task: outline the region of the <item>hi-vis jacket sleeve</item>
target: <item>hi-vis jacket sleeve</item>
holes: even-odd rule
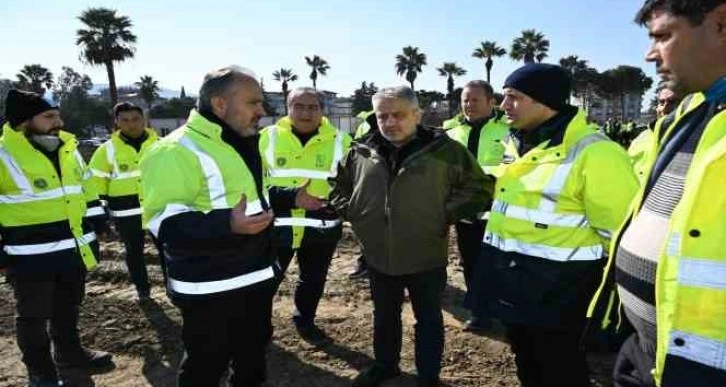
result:
[[[108,161],[106,149],[107,149],[106,143],[104,143],[94,152],[88,167],[91,174],[91,183],[94,188],[101,199],[104,199],[108,194],[108,188],[113,168],[111,164]]]
[[[103,229],[105,223],[108,219],[107,215],[103,208],[98,192],[98,189],[94,183],[92,173],[89,166],[87,165],[79,151],[76,149],[76,158],[82,173],[82,184],[85,202],[86,202],[86,211],[83,217],[92,224],[95,230]]]
[[[586,216],[591,226],[596,229],[603,239],[603,243],[607,251],[612,234],[621,226],[629,212],[631,204],[639,188],[639,183],[633,171],[631,161],[624,149],[614,142],[605,141],[593,144],[587,147],[578,161],[583,184],[581,188]]]
[[[226,238],[231,235],[231,227],[230,223],[231,209],[221,209],[204,212],[193,207],[195,199],[204,186],[204,181],[200,181],[197,174],[189,173],[189,171],[199,167],[192,160],[183,156],[182,151],[167,146],[153,148],[143,157],[140,166],[142,183],[143,207],[143,222],[153,235],[168,244],[188,245],[198,242],[208,242]]]

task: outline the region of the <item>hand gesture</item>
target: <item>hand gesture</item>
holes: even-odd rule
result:
[[[296,195],[295,202],[296,207],[304,209],[308,211],[317,211],[326,206],[327,205],[326,201],[320,199],[314,196],[310,195],[307,191],[307,189],[310,185],[311,181],[308,179],[302,187],[298,188]]]
[[[242,234],[249,235],[258,234],[269,226],[272,221],[274,216],[271,210],[265,211],[260,214],[249,216],[245,215],[247,205],[246,200],[246,195],[243,194],[237,204],[232,210],[230,220],[231,231],[236,234]]]

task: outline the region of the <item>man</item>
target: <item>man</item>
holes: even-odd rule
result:
[[[579,341],[585,325],[584,313],[600,278],[609,234],[621,224],[638,185],[629,159],[621,147],[597,131],[596,126],[587,124],[585,112],[568,104],[571,92],[571,81],[567,72],[558,66],[546,64],[530,64],[517,69],[505,81],[503,106],[509,125],[517,130],[507,147],[500,174],[497,179],[494,199],[482,246],[481,257],[492,261],[481,270],[477,265],[473,296],[474,306],[483,308],[504,323],[508,339],[515,356],[518,378],[523,386],[589,386],[585,353],[580,350]]]
[[[158,139],[155,130],[146,128],[142,108],[123,101],[114,107],[113,112],[117,128],[110,138],[95,151],[89,165],[96,191],[105,202],[112,219],[114,220],[126,250],[126,262],[131,280],[135,287],[138,301],[143,302],[150,300],[150,287],[143,254],[144,242],[144,232],[141,219],[141,204],[139,197],[141,183],[139,165],[140,159]]]
[[[333,181],[332,206],[349,221],[360,240],[367,260],[374,311],[374,343],[375,363],[356,377],[353,386],[376,386],[400,373],[399,364],[402,339],[401,310],[404,299],[404,289],[408,290],[416,320],[415,351],[419,386],[436,386],[441,366],[444,338],[441,300],[446,281],[448,226],[461,219],[472,218],[485,210],[490,201],[492,181],[481,171],[472,155],[461,145],[447,137],[445,133],[420,126],[421,115],[415,93],[408,87],[382,88],[372,99],[379,130],[371,132],[354,145],[341,164]]]
[[[98,246],[91,222],[102,221],[103,211],[84,171],[85,163],[77,149],[78,142],[73,135],[62,130],[63,123],[57,106],[52,105],[37,94],[12,89],[7,95],[5,113],[7,119],[0,142],[0,231],[4,251],[0,255],[0,272],[7,271],[16,299],[16,326],[17,342],[27,369],[31,386],[58,386],[61,381],[56,367],[75,366],[94,368],[110,365],[112,356],[105,352],[84,349],[81,344],[78,329],[79,308],[84,295],[86,271],[96,265]],[[53,343],[55,362],[51,354],[51,342]],[[50,321],[50,335],[46,327]]]
[[[354,138],[355,140],[359,140],[372,130],[377,132],[378,128],[376,118],[373,110],[361,112],[356,116],[362,120],[357,127]],[[366,278],[368,277],[368,272],[366,264],[366,260],[361,247],[361,255],[357,258],[356,267],[353,272],[349,273],[348,278],[354,280]],[[358,242],[359,246],[360,242]]]
[[[277,254],[283,273],[287,270],[293,256],[297,256],[299,268],[299,279],[294,293],[295,311],[293,317],[294,324],[301,337],[312,342],[318,342],[325,339],[325,334],[314,323],[317,308],[323,292],[329,267],[342,233],[342,222],[335,213],[327,210],[327,199],[330,189],[327,178],[333,175],[338,164],[350,147],[351,138],[332,125],[323,115],[324,96],[312,88],[298,88],[291,92],[287,100],[289,115],[263,130],[259,144],[264,166],[269,176],[270,196],[276,214],[275,229],[278,235]]]
[[[186,124],[159,141],[142,159],[141,166],[143,210],[146,224],[162,245],[167,263],[167,289],[171,299],[181,310],[183,322],[182,335],[186,356],[180,364],[178,386],[216,386],[230,363],[234,372],[232,386],[260,386],[266,378],[265,349],[272,335],[271,310],[276,281],[272,221],[273,217],[266,198],[256,125],[264,113],[261,87],[252,74],[236,66],[229,66],[207,73],[201,86],[196,110],[191,112]]]
[[[509,136],[509,128],[502,120],[504,114],[498,114],[493,110],[494,104],[494,91],[490,84],[484,81],[479,80],[469,82],[464,86],[461,96],[462,115],[444,123],[444,127],[451,127],[446,133],[449,137],[465,146],[473,154],[485,174],[492,175],[502,159],[504,152],[503,141]],[[471,289],[471,279],[473,268],[481,250],[481,244],[486,223],[483,219],[463,219],[456,223],[457,243],[464,272],[465,282],[467,289]],[[464,331],[481,331],[489,325],[487,318],[473,313],[471,318],[465,322]]]
[[[643,188],[635,200],[626,221],[613,239],[607,278],[614,278],[625,314],[636,331],[621,348],[614,372],[614,385],[619,386],[726,386],[726,249],[724,245],[726,205],[723,180],[726,175],[726,17],[726,2],[722,0],[685,1],[681,0],[649,0],[643,5],[636,17],[637,23],[647,26],[653,43],[646,55],[647,60],[655,63],[666,88],[686,97],[674,114],[673,119],[664,118],[657,123]],[[604,282],[589,312],[600,309],[612,295]],[[602,327],[613,319],[602,319]]]
[[[661,85],[658,89],[657,94],[656,119],[647,126],[631,143],[628,149],[628,153],[632,160],[634,170],[641,184],[645,178],[646,161],[648,160],[647,153],[651,148],[654,141],[655,141],[654,132],[655,125],[657,120],[671,113],[678,105],[682,99],[671,90]]]

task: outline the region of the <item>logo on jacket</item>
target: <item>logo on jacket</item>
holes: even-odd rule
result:
[[[280,167],[284,166],[287,162],[286,158],[282,157],[278,157],[276,160],[276,163],[278,167]]]
[[[325,160],[323,155],[321,154],[317,154],[316,157],[316,168],[325,168]]]
[[[128,171],[129,167],[127,164],[120,164],[119,167],[120,170],[124,172]]]
[[[42,178],[36,178],[33,183],[36,188],[43,189],[47,188],[48,184],[46,180]]]

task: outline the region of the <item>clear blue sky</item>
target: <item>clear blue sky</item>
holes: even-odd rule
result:
[[[331,67],[328,76],[318,79],[318,88],[349,94],[365,80],[380,86],[403,84],[405,80],[396,76],[394,68],[395,57],[405,45],[418,46],[428,57],[428,64],[416,83],[417,89],[445,90],[446,80],[435,70],[445,61],[454,61],[469,72],[456,83],[484,77],[484,62],[470,56],[482,40],[494,40],[507,49],[523,29],[534,28],[546,34],[551,42],[549,57],[544,61],[556,63],[563,55],[578,55],[600,70],[622,64],[639,66],[655,79],[654,66],[644,61],[643,55],[649,43],[646,31],[631,21],[642,1],[542,0],[499,1],[485,0],[404,0],[377,1],[321,0],[296,1],[248,0],[172,1],[168,0],[78,1],[6,0],[0,10],[0,77],[13,79],[23,64],[40,63],[57,75],[63,65],[89,75],[95,83],[108,83],[104,68],[84,65],[79,61],[79,50],[75,45],[75,31],[82,26],[76,18],[85,8],[101,6],[113,8],[132,19],[138,40],[135,58],[117,66],[117,84],[127,85],[148,74],[160,81],[162,87],[178,90],[183,86],[195,95],[206,70],[231,63],[247,66],[263,79],[267,90],[279,90],[279,84],[272,79],[272,72],[282,67],[293,69],[300,78],[293,86],[312,85],[303,56],[317,54],[327,60]],[[507,57],[495,60],[491,81],[498,90],[505,77],[520,65]]]

